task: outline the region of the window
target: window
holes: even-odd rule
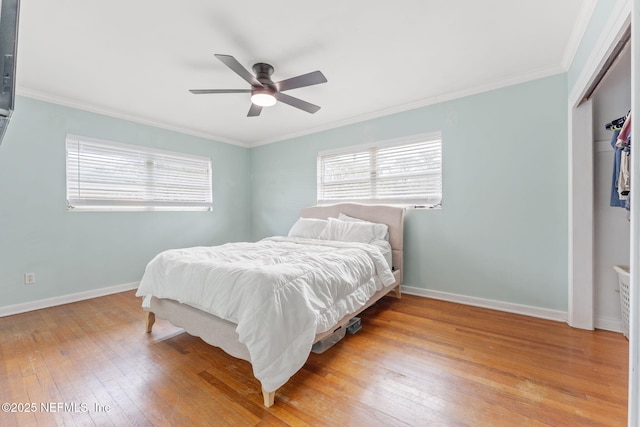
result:
[[[208,158],[130,145],[116,143],[72,135],[66,135],[66,160],[67,206],[69,210],[118,210],[122,211],[137,210],[212,210],[211,160]]]
[[[317,175],[318,204],[326,204],[349,201],[365,203],[435,206],[440,204],[442,199],[441,145],[441,137],[439,133],[351,147],[318,153]]]

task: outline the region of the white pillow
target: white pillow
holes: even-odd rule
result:
[[[318,239],[321,233],[328,223],[328,221],[323,219],[305,218],[299,218],[294,224],[291,228],[288,234],[288,237],[297,237]]]
[[[377,238],[376,240],[384,240],[389,241],[388,228],[386,224],[370,222],[362,219],[353,217],[340,213],[338,217],[339,220],[350,222],[364,222],[369,223],[374,225],[374,228]]]
[[[354,222],[363,222],[364,220],[346,215],[346,214],[341,213],[338,215],[338,219],[343,221]]]
[[[335,218],[329,218],[328,224],[320,234],[319,239],[332,240],[350,242],[370,243],[373,241],[383,239],[387,231],[387,226],[383,224],[378,224],[362,221],[353,222],[351,221],[342,221]],[[384,230],[381,226],[380,225],[384,226]]]

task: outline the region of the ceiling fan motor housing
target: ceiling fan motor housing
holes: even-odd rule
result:
[[[252,67],[258,81],[263,84],[264,88],[268,88],[270,93],[277,91],[277,87],[271,79],[271,76],[274,71],[274,67],[269,64],[265,63],[256,63]]]

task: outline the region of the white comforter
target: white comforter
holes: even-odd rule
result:
[[[142,306],[148,306],[151,296],[172,299],[192,306],[237,324],[236,330],[242,343],[248,348],[255,376],[267,391],[276,390],[304,365],[316,334],[328,330],[345,315],[362,307],[377,290],[394,283],[394,276],[379,249],[372,245],[298,238],[272,237],[253,243],[231,243],[219,246],[169,250],[158,255],[148,264],[136,295],[145,297]]]

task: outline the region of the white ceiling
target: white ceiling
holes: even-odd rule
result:
[[[18,94],[247,147],[263,144],[490,89],[566,71],[593,10],[596,0],[377,0],[322,1],[274,0],[268,2],[192,0],[182,2],[165,0],[26,0],[21,3],[17,80]],[[275,67],[274,82],[320,69],[329,83],[292,90],[286,93],[323,107],[313,115],[283,104],[263,109],[260,117],[246,117],[250,104],[249,94],[192,95],[188,88],[249,88],[248,84],[214,57],[214,53],[232,55],[248,69],[256,62],[267,62]]]

